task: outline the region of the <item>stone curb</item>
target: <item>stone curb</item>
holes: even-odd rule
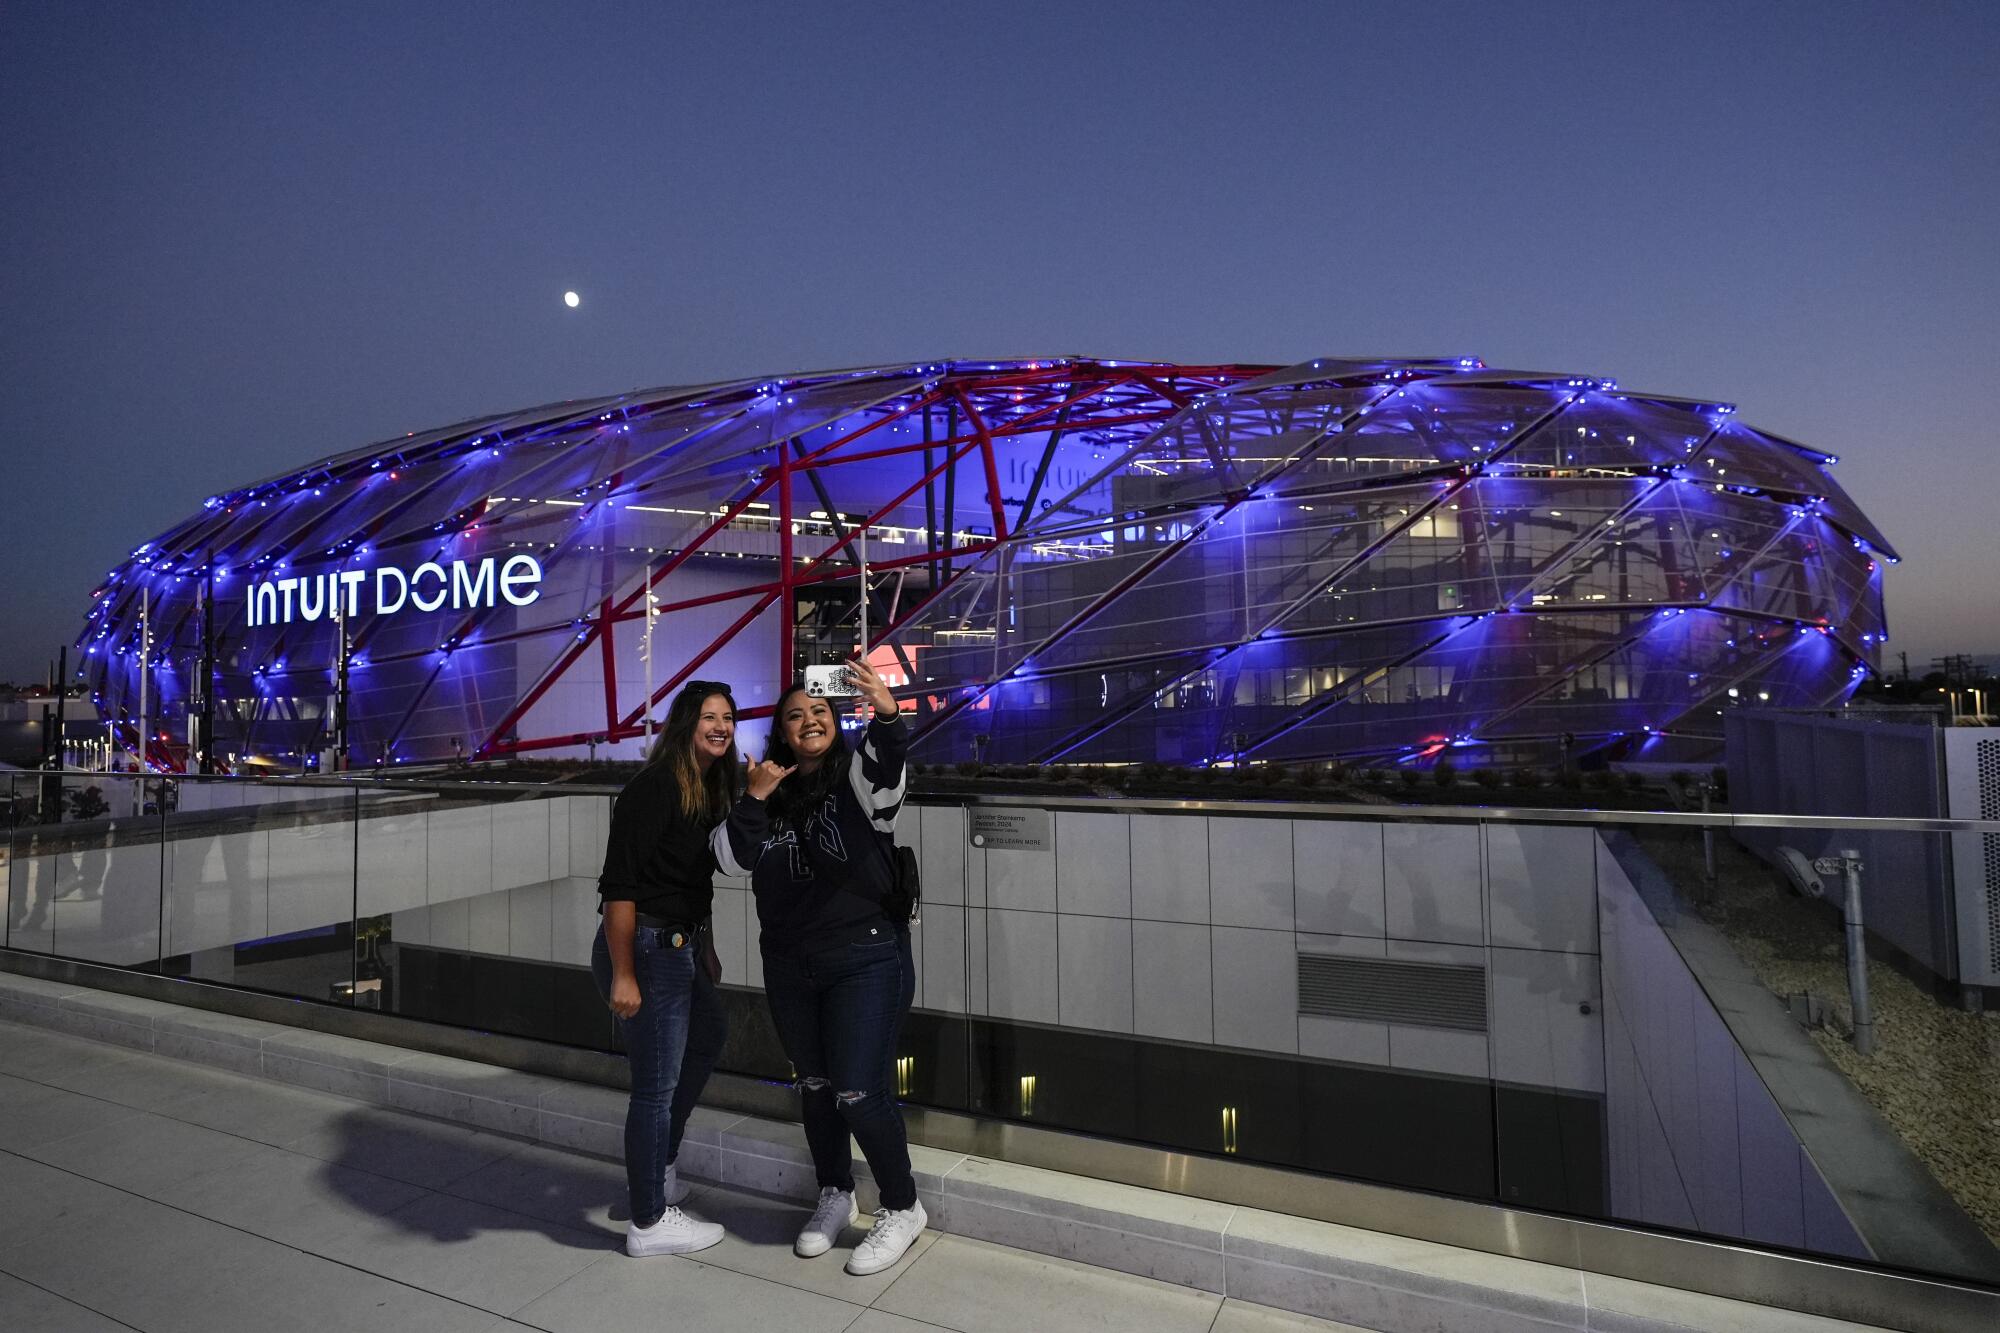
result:
[[[910,1150],[917,1183],[934,1229],[1375,1330],[1506,1333],[1612,1329],[1665,1333],[1694,1328],[1758,1331],[1861,1330],[1861,1325],[1620,1281],[1621,1301],[1593,1306],[1584,1289],[1613,1281],[1570,1269],[916,1146]],[[0,1018],[617,1160],[621,1156],[625,1095],[618,1090],[0,971]],[[812,1165],[797,1125],[701,1108],[687,1131],[681,1166],[689,1178],[801,1201],[817,1196]],[[872,1210],[878,1199],[862,1167],[859,1203]]]

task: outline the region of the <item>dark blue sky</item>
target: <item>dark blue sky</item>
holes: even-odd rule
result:
[[[1358,4],[104,5],[0,0],[0,439],[8,578],[0,602],[0,678],[38,676],[106,568],[217,491],[341,449],[483,412],[631,387],[895,360],[1033,353],[1289,362],[1327,354],[1473,354],[1499,365],[1615,375],[1625,387],[1736,400],[1746,420],[1840,455],[1839,477],[1906,556],[1887,584],[1893,643],[1918,667],[1937,652],[2000,650],[2000,526],[1991,401],[2000,376],[2000,4]]]

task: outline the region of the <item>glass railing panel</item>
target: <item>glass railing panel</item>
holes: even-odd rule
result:
[[[907,803],[896,836],[919,852],[926,901],[912,936],[916,999],[895,1051],[895,1092],[907,1103],[1366,1182],[2000,1284],[2000,1041],[1981,1006],[2000,977],[2000,907],[1987,891],[2000,851],[2000,824],[1939,826],[1800,818],[1372,804],[1113,801],[1081,789],[1072,798],[922,797]],[[620,1043],[588,969],[613,790],[442,780],[263,781],[17,774],[5,778],[7,941],[12,946],[606,1051]],[[714,905],[724,1072],[782,1082],[791,1075],[765,1005],[755,906],[746,883],[720,878]],[[1843,924],[1846,852],[1857,862],[1875,1047],[1858,1049]]]
[[[357,1001],[410,1017],[602,1049],[610,1044],[613,1025],[589,975],[590,946],[598,923],[596,881],[608,827],[610,794],[472,783],[396,783],[362,793],[356,940]]]
[[[1965,867],[1953,865],[1947,832],[1802,822],[1725,828],[1706,840],[1699,831],[1640,826],[1607,832],[1600,858],[1599,897],[1604,966],[1608,1191],[1606,1217],[1993,1283],[2000,1273],[2000,1055],[1991,1017],[1977,1010],[1981,987],[1948,926]],[[1846,856],[1852,850],[1859,918],[1867,933],[1865,969],[1849,968]]]
[[[162,871],[165,884],[161,970],[170,975],[334,1003],[351,1004],[354,995],[353,938],[356,835],[356,792],[339,783],[183,776],[169,780]]]
[[[969,1026],[966,1006],[967,938],[965,934],[968,860],[965,854],[964,811],[954,806],[921,806],[906,801],[897,825],[895,841],[917,851],[923,899],[918,921],[909,929],[915,986],[912,1010],[899,1033],[894,1070],[894,1087],[898,1096],[914,1103],[954,1110],[971,1110],[969,1078]]]
[[[15,921],[15,911],[13,889],[14,835],[17,818],[14,773],[0,773],[0,901],[4,901],[5,911],[0,913],[0,945],[5,945],[10,938]]]
[[[1487,990],[1485,1024],[1493,1099],[1496,1198],[1508,1204],[1590,1215],[1600,1212],[1605,1194],[1603,1143],[1602,967],[1597,908],[1597,830],[1590,827],[1512,822],[1479,825],[1486,944],[1480,961]]]
[[[157,783],[138,775],[71,772],[10,775],[8,856],[6,868],[8,947],[125,967],[151,967],[158,962],[160,931],[159,869],[162,845]]]
[[[962,1000],[967,1084],[955,1107],[990,1116],[1355,1179],[1984,1280],[2000,1280],[1993,1170],[2000,1161],[2000,1047],[1961,979],[1977,950],[1945,928],[1966,911],[1941,832],[1857,829],[1850,820],[1805,827],[1680,816],[1288,807],[1228,802],[1191,810],[1088,800],[921,805],[919,836],[929,877],[922,1004],[936,1011]],[[1900,1023],[1898,1040],[1862,1056],[1853,1041],[1837,871],[1816,900],[1793,887],[1780,847],[1811,859],[1859,852],[1863,885],[1878,1033]],[[963,971],[938,968],[943,939],[963,940]]]
[[[1249,806],[1223,813],[1093,809],[1085,801],[1066,809],[972,808],[966,917],[970,1109],[1056,1127],[1420,1188],[1491,1198],[1496,1172],[1490,1042],[1483,1025],[1486,940],[1477,825],[1405,825],[1365,819],[1302,818]],[[926,852],[942,859],[929,834],[935,807],[925,809]]]

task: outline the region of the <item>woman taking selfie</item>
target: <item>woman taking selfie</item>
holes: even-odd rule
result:
[[[722,1240],[722,1226],[695,1220],[676,1206],[690,1192],[674,1166],[683,1131],[726,1037],[726,1021],[715,987],[721,974],[709,927],[715,866],[709,835],[731,807],[738,776],[733,697],[725,683],[695,681],[677,694],[645,768],[624,788],[614,804],[600,889],[603,919],[592,948],[592,973],[624,1037],[632,1077],[624,1144],[631,1212],[625,1247],[631,1256],[696,1252]]]
[[[746,790],[713,840],[724,873],[750,876],[761,928],[765,988],[776,1031],[796,1074],[806,1135],[820,1186],[819,1204],[794,1245],[803,1258],[826,1253],[856,1216],[849,1134],[859,1144],[879,1187],[882,1209],[845,1266],[849,1274],[866,1275],[892,1267],[921,1233],[928,1219],[916,1196],[901,1113],[890,1089],[898,1032],[915,996],[906,907],[898,905],[891,837],[903,799],[907,733],[889,689],[865,662],[848,663],[848,677],[874,711],[858,752],[849,751],[832,705],[795,683],[779,699],[766,762],[750,767]]]

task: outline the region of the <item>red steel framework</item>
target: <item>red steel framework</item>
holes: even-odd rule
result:
[[[853,576],[851,549],[859,538],[977,452],[986,487],[993,534],[982,541],[937,543],[933,526],[925,554],[869,562],[870,574],[924,566],[932,575],[930,592],[871,629],[867,646],[871,652],[952,592],[974,570],[974,558],[1003,544],[1013,531],[1003,502],[997,443],[1018,436],[1049,435],[1040,471],[1065,430],[1154,429],[1183,412],[1194,394],[1242,382],[1276,369],[1266,365],[1174,366],[1050,360],[1003,371],[977,369],[949,372],[829,442],[795,457],[795,445],[806,432],[774,443],[776,462],[638,586],[617,599],[606,598],[584,632],[490,730],[473,754],[485,758],[629,739],[646,734],[646,718],[729,643],[775,605],[780,612],[774,678],[787,679],[794,672],[796,593],[803,586]],[[621,702],[615,653],[616,626],[645,618],[648,596],[711,540],[767,496],[775,494],[780,545],[777,579],[656,605],[657,616],[736,599],[750,599],[749,608],[641,701]],[[795,478],[815,479],[845,466],[936,451],[943,457],[851,526],[834,517],[837,536],[827,549],[800,566],[791,542],[801,517],[795,507]],[[605,712],[602,730],[519,738],[510,733],[594,648],[603,661]],[[857,451],[852,446],[887,426],[943,407],[962,412],[967,429],[938,439]],[[1075,410],[1121,387],[1141,389],[1160,405],[1149,410],[1115,409],[1113,415],[1076,418]],[[1034,392],[1053,400],[995,425],[979,405]],[[769,716],[771,704],[739,710],[744,719]],[[825,568],[838,555],[851,563],[840,571]],[[956,711],[956,704],[930,721],[935,726]],[[1090,609],[1116,600],[1115,588]]]

